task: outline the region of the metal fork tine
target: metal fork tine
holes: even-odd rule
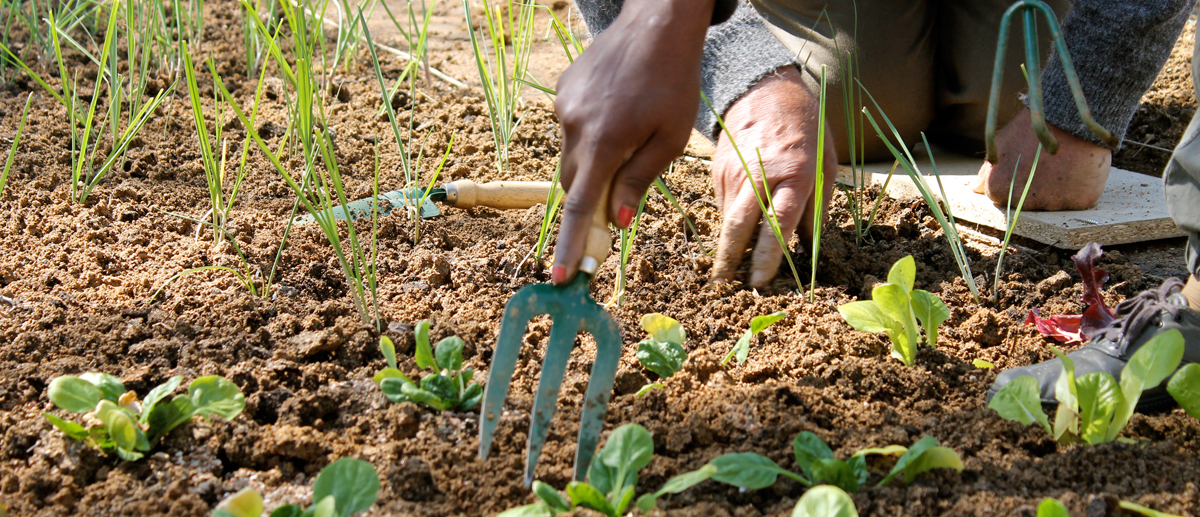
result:
[[[503,406],[515,368],[527,324],[530,318],[536,314],[537,295],[544,290],[542,285],[531,285],[520,290],[511,297],[504,310],[504,316],[489,370],[487,383],[484,389],[484,401],[481,409],[480,428],[480,458],[486,460],[490,451],[496,425],[503,412]]]
[[[534,401],[528,438],[524,481],[527,487],[532,483],[535,467],[543,447],[550,424],[556,411],[556,406],[568,360],[580,327],[579,317],[559,310],[551,310],[552,328],[544,355],[541,374]]]
[[[610,399],[621,354],[622,342],[618,325],[609,313],[596,304],[590,308],[592,314],[584,318],[586,330],[593,335],[596,345],[596,352],[583,404],[574,465],[574,480],[582,481],[593,458],[603,426],[607,407]]]

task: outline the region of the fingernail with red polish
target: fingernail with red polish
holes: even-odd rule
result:
[[[553,266],[551,271],[552,283],[561,283],[566,280],[567,272],[565,266]]]
[[[621,206],[618,212],[618,225],[622,228],[628,228],[633,220],[635,213],[631,207],[627,206]]]

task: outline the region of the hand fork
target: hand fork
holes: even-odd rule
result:
[[[1041,58],[1037,36],[1036,19],[1035,13],[1040,10],[1047,22],[1077,108],[1082,120],[1093,134],[1110,146],[1115,148],[1119,143],[1114,135],[1094,120],[1084,96],[1066,46],[1054,11],[1041,0],[1018,0],[1004,13],[1000,26],[985,133],[987,148],[987,161],[993,163],[998,162],[997,149],[995,139],[1004,64],[1011,18],[1017,13],[1021,13],[1025,37],[1027,76],[1029,84],[1029,105],[1033,128],[1039,140],[1049,154],[1057,154],[1059,144],[1049,131],[1045,120],[1040,74]]]
[[[523,287],[506,304],[485,390],[480,422],[480,458],[486,460],[514,371],[528,321],[538,314],[550,314],[553,323],[544,356],[541,376],[536,391],[528,437],[524,482],[529,487],[552,420],[566,367],[577,333],[582,330],[591,333],[596,343],[596,353],[583,403],[574,468],[574,480],[582,481],[595,452],[614,382],[622,345],[620,330],[614,319],[591,298],[589,291],[590,280],[611,250],[611,235],[605,214],[608,196],[602,194],[600,208],[593,218],[579,272],[572,282],[564,286],[541,284]]]

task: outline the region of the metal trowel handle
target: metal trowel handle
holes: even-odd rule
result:
[[[546,203],[552,186],[552,182],[534,181],[496,181],[485,183],[478,183],[467,179],[444,184],[445,196],[444,203],[459,208],[469,208],[481,206],[499,209],[524,209]]]

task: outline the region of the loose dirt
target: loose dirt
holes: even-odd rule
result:
[[[11,515],[206,515],[220,499],[248,485],[264,491],[269,505],[309,501],[312,477],[331,460],[350,455],[373,462],[384,480],[378,506],[367,515],[485,515],[533,500],[520,481],[528,419],[549,321],[532,323],[489,461],[478,460],[478,416],[389,403],[369,378],[386,364],[376,346],[378,335],[357,316],[335,257],[317,227],[294,228],[268,297],[254,297],[229,274],[205,271],[163,286],[177,272],[202,265],[244,266],[230,245],[214,245],[211,231],[192,222],[208,209],[207,190],[188,106],[177,98],[149,123],[123,163],[82,207],[68,200],[70,144],[64,111],[26,79],[0,88],[0,135],[11,135],[28,92],[36,105],[7,190],[0,197],[0,295],[0,490]],[[1114,515],[1117,498],[1178,514],[1200,513],[1200,425],[1181,411],[1135,416],[1124,435],[1137,443],[1079,447],[1058,446],[1040,430],[1002,419],[985,407],[984,393],[999,370],[1052,358],[1044,340],[1021,322],[1031,308],[1050,314],[1080,311],[1080,291],[1069,250],[1015,251],[1006,259],[998,302],[973,303],[940,231],[925,206],[884,199],[879,218],[863,242],[856,242],[844,195],[836,195],[820,255],[813,303],[785,273],[766,289],[706,283],[710,264],[674,207],[652,192],[632,256],[625,302],[612,308],[626,342],[606,428],[636,421],[654,435],[656,456],[639,480],[640,494],[725,452],[755,451],[794,469],[790,440],[805,429],[823,437],[841,458],[865,446],[908,445],[929,434],[960,453],[967,468],[924,475],[909,487],[898,482],[854,496],[861,515],[1031,515],[1042,497],[1059,497],[1075,515]],[[548,280],[544,265],[531,256],[542,214],[540,207],[524,211],[455,210],[422,222],[422,239],[414,244],[412,223],[402,214],[383,217],[379,229],[379,300],[404,371],[414,374],[412,326],[422,318],[433,321],[433,339],[456,334],[466,342],[466,364],[486,374],[503,305],[516,288]],[[44,394],[50,378],[87,371],[111,372],[140,394],[173,375],[224,375],[241,386],[248,406],[235,421],[199,421],[179,427],[143,462],[125,463],[65,438],[40,416],[55,409]],[[486,108],[478,92],[434,83],[395,105],[428,137],[421,177],[427,178],[454,135],[446,179],[547,179],[553,174],[559,143],[554,115],[546,102],[530,99],[507,172],[497,172]],[[912,254],[918,265],[916,286],[941,296],[951,308],[936,349],[923,348],[913,368],[889,359],[886,339],[849,329],[834,308],[869,292],[897,259]],[[365,68],[334,79],[344,90],[328,108],[350,197],[367,197],[377,148],[385,187],[403,184],[390,126],[376,114],[378,91]],[[294,203],[290,190],[258,153],[251,153],[251,168],[228,228],[254,271],[269,272]],[[786,479],[767,489],[744,493],[713,481],[662,501],[659,514],[721,516],[788,515],[804,488]],[[580,405],[594,345],[581,337],[564,380],[559,410],[536,475],[559,488],[570,479]],[[641,314],[658,311],[680,320],[689,335],[685,369],[642,398],[633,393],[654,378],[634,358]],[[705,249],[712,251],[720,224],[704,164],[680,160],[665,180],[695,222]],[[244,69],[235,3],[210,1],[212,40],[205,44],[244,103],[255,85],[236,71]],[[1100,261],[1113,276],[1104,294],[1114,303],[1160,282],[1117,250]],[[781,310],[790,316],[755,339],[746,364],[718,364],[755,316]],[[268,94],[258,128],[277,147],[286,126],[282,96]],[[991,286],[996,250],[975,242],[969,249],[980,284]],[[608,260],[594,282],[593,295],[603,303],[613,298],[615,259]],[[890,468],[890,459],[872,462],[872,487]],[[996,364],[992,372],[971,366],[977,357]],[[396,78],[402,64],[389,60],[384,74]],[[232,149],[245,132],[230,122]],[[811,258],[800,250],[796,264],[807,272]]]

